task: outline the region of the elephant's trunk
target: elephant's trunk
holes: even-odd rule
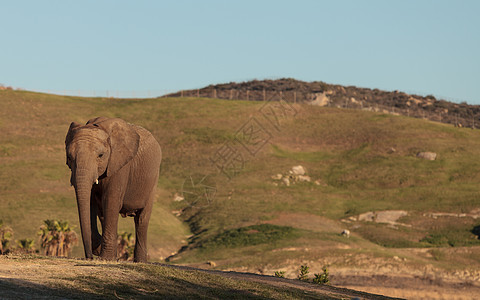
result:
[[[85,252],[85,256],[88,260],[93,258],[92,243],[91,218],[90,214],[91,196],[92,185],[96,180],[96,172],[92,172],[91,170],[85,169],[79,166],[75,171],[75,178],[74,182],[76,194],[79,217],[83,243]]]

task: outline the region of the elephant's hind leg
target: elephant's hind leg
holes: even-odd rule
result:
[[[147,262],[147,233],[149,221],[153,205],[153,198],[152,198],[147,202],[147,206],[137,213],[134,218],[135,224],[136,237],[136,241],[134,251],[134,262]],[[155,194],[152,192],[151,198]]]

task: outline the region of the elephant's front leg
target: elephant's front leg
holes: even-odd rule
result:
[[[103,224],[103,218],[100,211],[99,210],[98,204],[92,196],[92,199],[90,205],[91,230],[92,234],[92,249],[93,254],[99,256],[101,252],[102,238],[98,230],[97,221],[97,216],[99,217]]]
[[[119,214],[120,210],[117,203],[113,203],[106,198],[106,202],[104,199],[103,210],[102,235],[102,243],[100,257],[106,260],[117,260],[117,230]]]

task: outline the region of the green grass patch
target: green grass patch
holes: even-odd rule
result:
[[[437,247],[443,247],[447,246],[454,247],[479,246],[480,242],[478,234],[478,229],[480,225],[479,223],[473,228],[465,226],[460,222],[456,224],[452,224],[448,227],[440,228],[432,230],[425,237],[420,240],[420,242],[426,243],[430,246]]]
[[[228,247],[230,248],[241,247],[259,245],[259,244],[274,243],[280,240],[298,237],[298,231],[291,227],[268,224],[262,224],[258,225],[255,225],[233,229],[225,231],[201,243],[201,248],[207,248]]]
[[[411,229],[402,227],[397,228],[393,228],[389,227],[385,224],[370,224],[364,224],[359,228],[354,230],[366,239],[381,246],[389,248],[414,248],[423,247],[427,246],[426,243],[422,243],[418,238],[419,234]]]

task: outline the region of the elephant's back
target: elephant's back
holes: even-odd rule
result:
[[[162,155],[161,147],[155,138],[149,131],[142,127],[137,125],[131,125],[134,126],[137,133],[139,134],[140,138],[138,153],[138,155],[147,158],[151,164],[160,166]]]

